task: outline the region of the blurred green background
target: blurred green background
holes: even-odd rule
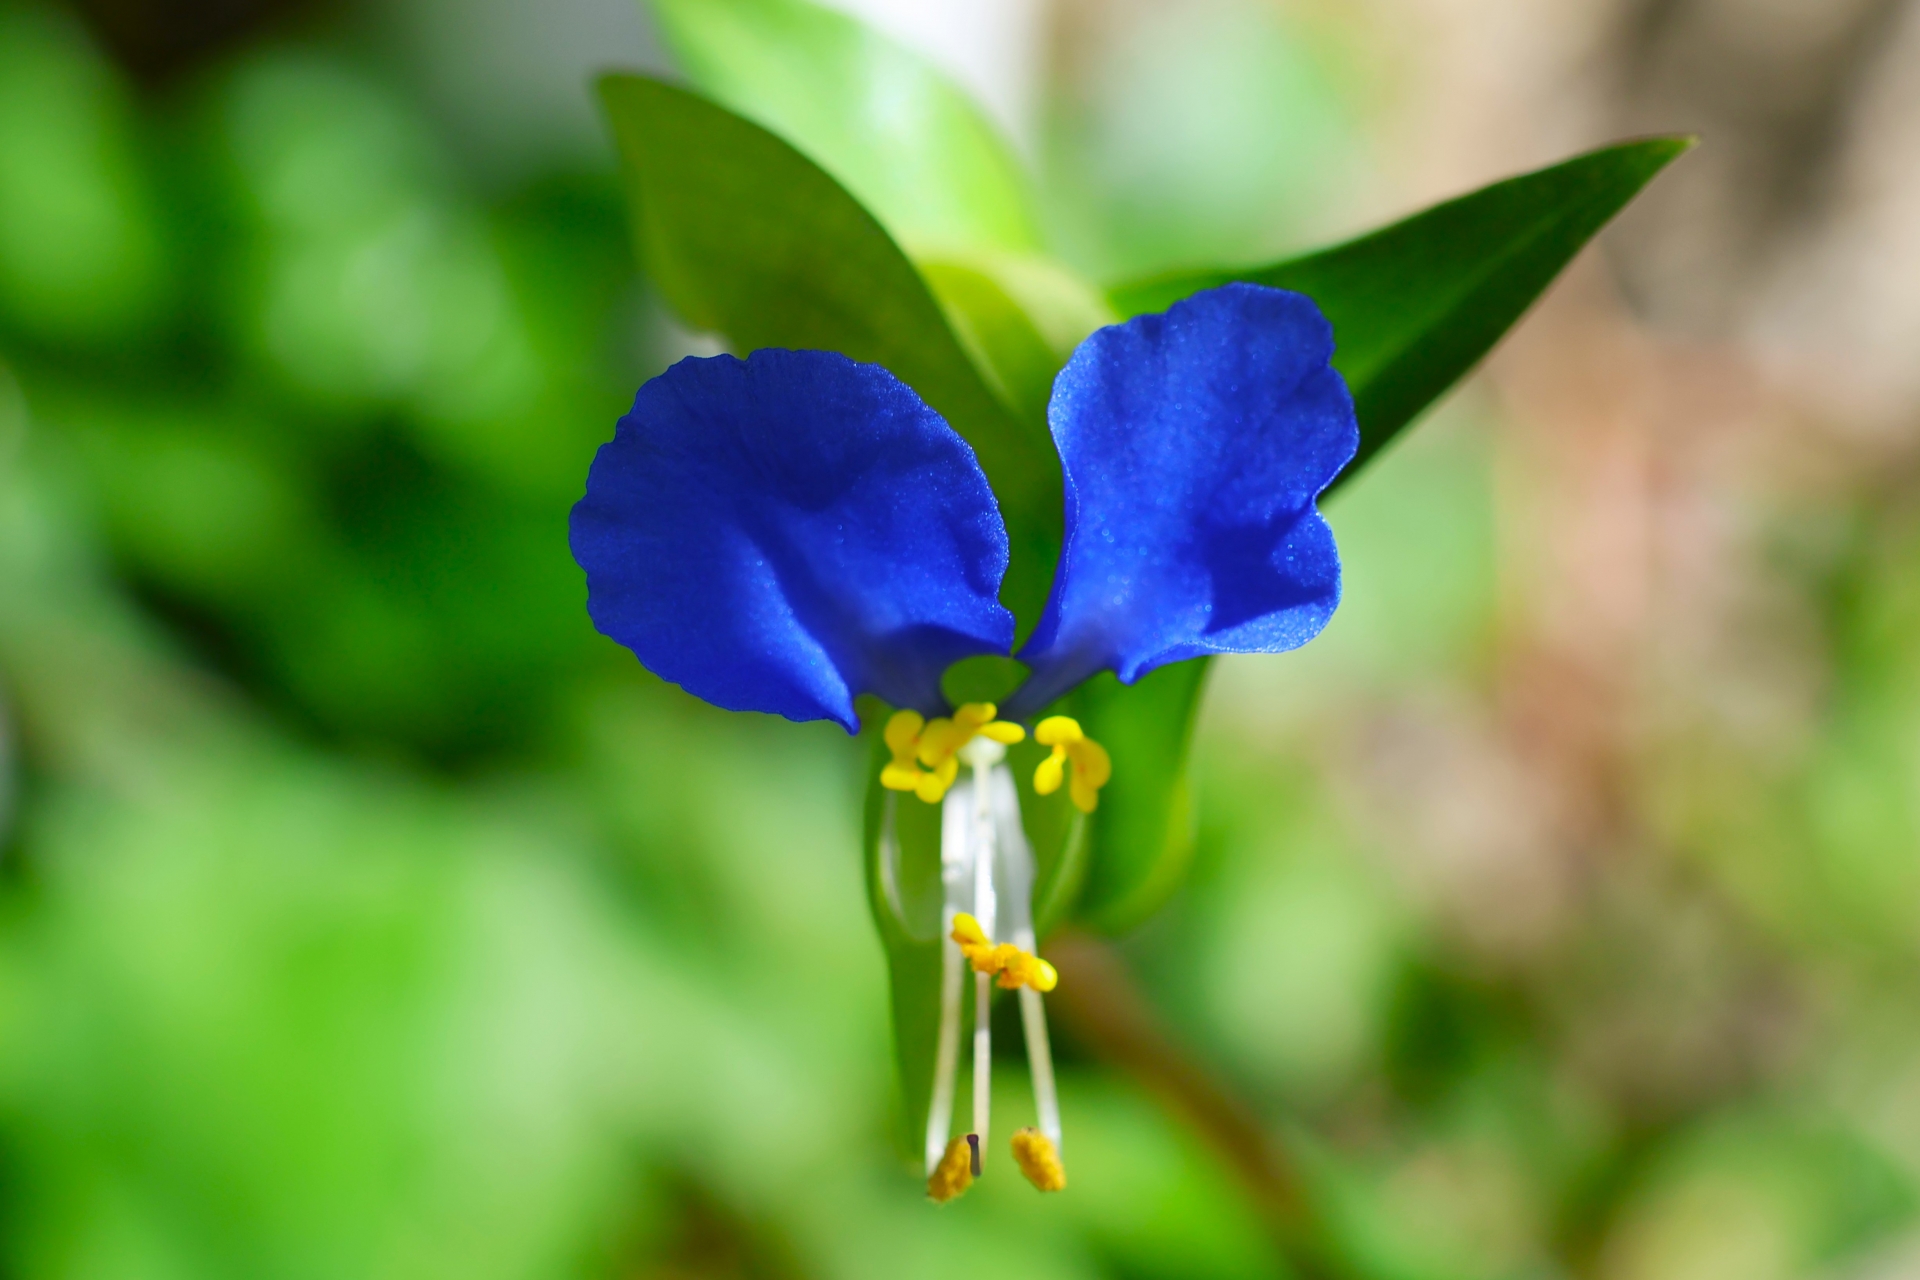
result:
[[[864,761],[838,730],[718,713],[655,681],[589,627],[564,527],[590,458],[640,381],[707,342],[676,327],[633,270],[619,194],[585,80],[603,66],[665,66],[628,0],[0,0],[0,1275],[24,1277],[1242,1277],[1282,1273],[1259,1187],[1161,1075],[1061,1028],[1069,1192],[1044,1199],[1007,1175],[936,1211],[896,1158],[882,958],[864,915],[854,815]],[[1221,662],[1198,740],[1202,854],[1175,907],[1119,948],[1165,1048],[1202,1073],[1250,1140],[1296,1164],[1358,1276],[1718,1280],[1920,1274],[1920,348],[1920,4],[1746,0],[982,0],[978,2],[857,5],[979,91],[1029,157],[1061,251],[1094,279],[1296,250],[1620,133],[1701,128],[1709,140],[1587,257],[1478,378],[1333,504],[1349,594],[1327,635],[1296,655]],[[1022,1114],[1024,1075],[1009,1055],[1004,1115]]]

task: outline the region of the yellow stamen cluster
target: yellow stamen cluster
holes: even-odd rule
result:
[[[963,1138],[954,1138],[949,1143],[940,1161],[927,1180],[927,1196],[937,1203],[946,1203],[956,1198],[968,1189],[973,1179],[971,1167],[972,1153],[970,1144]]]
[[[924,803],[940,803],[957,776],[959,765],[958,752],[978,735],[1008,745],[1022,741],[1026,732],[1020,724],[996,720],[997,708],[994,703],[968,703],[957,709],[951,718],[943,717],[928,721],[912,710],[899,710],[889,720],[883,735],[893,759],[882,769],[881,784],[890,790],[914,792]]]
[[[1022,1128],[1012,1136],[1012,1150],[1014,1159],[1030,1183],[1042,1192],[1056,1192],[1064,1189],[1067,1184],[1063,1165],[1053,1142],[1036,1128]]]
[[[952,935],[975,972],[995,976],[998,987],[1010,990],[1026,985],[1044,993],[1054,989],[1058,981],[1057,970],[1049,963],[1011,943],[994,943],[987,938],[977,919],[968,913],[956,913]]]
[[[1048,795],[1058,790],[1065,775],[1072,803],[1084,813],[1092,813],[1098,805],[1098,792],[1111,778],[1111,760],[1106,750],[1086,735],[1076,720],[1066,716],[1052,716],[1040,721],[1034,732],[1035,742],[1052,748],[1051,755],[1037,767],[1033,786],[1037,794]],[[1071,774],[1066,774],[1070,762]]]

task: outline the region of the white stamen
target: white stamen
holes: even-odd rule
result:
[[[991,798],[998,835],[999,864],[996,870],[1004,889],[1006,923],[1011,942],[1032,954],[1038,954],[1031,904],[1036,865],[1021,822],[1017,790],[1009,771],[1002,769],[994,775]],[[1028,985],[1019,990],[1023,1028],[1033,1085],[1038,1129],[1060,1149],[1062,1141],[1059,1107],[1042,994]]]
[[[957,1080],[965,957],[951,937],[955,915],[969,908],[988,939],[1005,938],[1031,954],[1038,954],[1031,903],[1035,872],[1034,859],[1021,822],[1017,790],[1011,773],[1002,766],[1006,748],[990,739],[978,736],[958,753],[974,776],[956,782],[945,798],[942,814],[943,954],[941,1006],[934,1081],[926,1139],[926,1161],[929,1177],[944,1155],[951,1131]],[[1019,997],[1039,1129],[1060,1149],[1061,1123],[1042,993],[1022,986]],[[993,982],[990,974],[975,974],[975,1026],[973,1036],[973,1133],[983,1154],[988,1141],[991,1094],[991,1013]],[[1004,902],[1005,921],[998,920]]]
[[[976,862],[972,856],[970,791],[964,781],[948,792],[942,808],[941,871],[943,892],[941,1009],[936,1048],[935,1076],[929,1110],[925,1152],[928,1177],[932,1175],[945,1152],[950,1135],[957,1080],[960,1024],[965,958],[951,936],[955,915],[967,909]]]
[[[965,745],[959,753],[960,759],[972,769],[970,850],[973,858],[974,915],[987,939],[996,937],[996,911],[995,872],[997,868],[992,776],[1005,754],[1005,746],[981,735]],[[977,1134],[983,1161],[988,1144],[991,1095],[991,1035],[992,977],[984,973],[975,973],[975,1026],[973,1040],[973,1133]]]

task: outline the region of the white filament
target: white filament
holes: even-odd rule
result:
[[[999,834],[997,876],[1002,885],[1007,904],[1003,914],[1008,937],[1017,947],[1037,955],[1037,940],[1032,913],[1032,890],[1036,872],[1033,855],[1021,822],[1017,789],[1009,772],[1001,768],[992,779],[992,803]],[[1042,993],[1025,985],[1018,991],[1039,1129],[1059,1150],[1062,1140],[1058,1101]]]
[[[997,865],[992,776],[1006,771],[997,767],[1006,755],[1004,745],[985,737],[976,737],[960,751],[961,759],[973,769],[970,836],[974,878],[974,915],[988,940],[996,937],[997,899],[995,884]],[[985,973],[975,973],[975,1026],[973,1038],[973,1133],[978,1136],[982,1166],[988,1145],[991,1095],[991,1035],[992,977]]]
[[[925,1150],[928,1177],[938,1165],[949,1141],[957,1077],[963,975],[966,961],[952,935],[954,916],[968,908],[974,872],[969,829],[973,821],[969,803],[970,787],[963,781],[949,791],[942,809],[941,872],[943,894],[941,1010],[936,1048],[935,1077],[928,1118]]]

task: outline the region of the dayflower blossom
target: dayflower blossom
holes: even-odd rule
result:
[[[1320,632],[1340,599],[1340,561],[1315,500],[1353,456],[1359,441],[1351,396],[1331,366],[1331,326],[1304,295],[1233,283],[1091,334],[1057,375],[1047,416],[1064,477],[1064,541],[1048,600],[1019,657],[1030,673],[1005,704],[947,705],[940,677],[959,658],[1010,652],[1016,622],[997,597],[1010,558],[1005,523],[971,447],[890,371],[830,352],[775,350],[682,361],[646,385],[595,460],[571,523],[571,548],[587,575],[592,620],[657,674],[715,705],[860,728],[854,698],[871,693],[891,705],[883,786],[942,806],[945,965],[925,1156],[931,1196],[948,1200],[979,1174],[988,1127],[991,987],[1018,988],[1040,1123],[1013,1136],[1015,1163],[1043,1191],[1066,1185],[1042,997],[1058,976],[1037,954],[1031,900],[1035,868],[1005,747],[1026,737],[1024,724],[1089,677],[1109,669],[1128,684],[1163,664],[1210,653],[1289,651]],[[1051,715],[1034,725],[1036,742],[1051,749],[1032,781],[1037,795],[1067,787],[1073,805],[1091,813],[1110,778],[1126,771],[1069,716]],[[951,1136],[965,970],[975,972],[973,1123],[965,1139]]]

